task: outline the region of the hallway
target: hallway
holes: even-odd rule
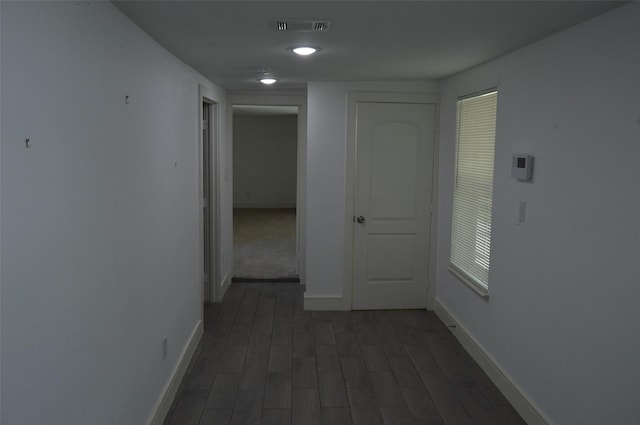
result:
[[[165,425],[343,425],[385,424],[390,425],[444,424],[449,425],[521,425],[525,423],[434,314],[423,310],[391,311],[310,312],[303,310],[303,285],[289,283],[233,283],[221,303],[207,305],[205,309],[205,332],[197,354],[189,367]]]

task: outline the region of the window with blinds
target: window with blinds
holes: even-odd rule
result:
[[[491,223],[496,125],[497,91],[494,90],[480,94],[458,99],[456,155],[452,225],[450,265],[451,271],[483,294],[488,294],[491,242]]]

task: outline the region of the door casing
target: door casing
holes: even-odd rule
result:
[[[300,284],[304,284],[306,279],[306,164],[307,146],[306,142],[307,124],[307,101],[305,93],[284,95],[274,94],[267,95],[257,94],[238,94],[230,93],[227,99],[228,122],[227,127],[227,140],[228,146],[233,146],[233,139],[232,106],[237,105],[286,106],[296,106],[298,110],[298,133],[297,156],[297,185],[296,208],[296,240],[297,268]],[[233,222],[231,222],[229,231],[233,234]],[[230,188],[231,194],[234,188]],[[233,252],[233,245],[230,250]]]
[[[347,162],[345,194],[346,199],[345,206],[345,230],[344,234],[345,258],[343,294],[341,303],[344,310],[350,310],[352,306],[353,276],[353,266],[354,254],[353,239],[356,156],[356,130],[357,102],[388,103],[419,103],[435,105],[434,155],[432,187],[431,212],[429,244],[429,255],[427,304],[425,308],[432,308],[435,295],[434,289],[436,258],[437,216],[437,186],[438,166],[437,162],[438,150],[438,116],[439,112],[437,95],[414,93],[360,92],[348,92],[347,97]]]
[[[220,278],[220,203],[219,153],[220,129],[219,123],[220,104],[212,94],[210,89],[200,84],[198,92],[198,142],[199,164],[198,176],[199,186],[198,190],[199,196],[199,249],[200,257],[198,262],[202,303],[219,301],[221,297]],[[208,228],[210,244],[209,257],[210,273],[207,288],[202,284],[205,282],[204,269],[205,260],[204,255],[204,231],[205,233],[203,206],[203,179],[204,155],[202,139],[203,131],[202,120],[204,103],[209,104],[209,156],[208,160],[209,166],[209,224]]]

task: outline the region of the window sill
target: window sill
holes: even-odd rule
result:
[[[481,297],[486,300],[489,298],[489,294],[488,289],[480,285],[472,279],[470,278],[464,273],[459,270],[453,265],[450,263],[448,268],[450,272],[460,280],[467,286],[477,294]]]

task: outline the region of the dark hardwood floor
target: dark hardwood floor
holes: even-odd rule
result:
[[[205,309],[205,332],[197,353],[191,363],[165,424],[170,425],[423,425],[521,425],[525,423],[484,373],[463,349],[434,313],[421,310],[393,311],[315,312],[303,311],[303,286],[295,283],[233,283],[221,303],[207,305]]]

